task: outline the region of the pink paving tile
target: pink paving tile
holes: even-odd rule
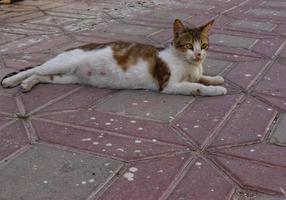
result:
[[[133,24],[137,24],[143,26],[153,27],[162,28],[171,28],[172,26],[173,20],[158,18],[159,17],[149,16],[152,14],[148,12],[143,15],[136,16],[130,19],[130,18],[122,20],[126,23]]]
[[[202,159],[197,159],[193,164],[189,170],[184,177],[176,187],[168,198],[168,200],[188,200],[192,199],[197,200],[219,200],[224,199],[228,199],[231,195],[234,186],[229,182],[214,168]]]
[[[15,98],[2,95],[0,95],[0,112],[2,112],[14,114],[19,112],[18,109],[16,102],[16,99]]]
[[[275,90],[265,91],[261,91],[255,92],[255,95],[259,97],[260,98],[265,101],[266,100],[267,102],[276,106],[282,110],[286,111],[286,89],[279,89],[277,90],[273,89]]]
[[[26,112],[29,112],[43,105],[56,98],[65,95],[65,94],[80,86],[74,85],[63,85],[51,84],[47,84],[45,85],[41,84],[37,86],[31,91],[32,92],[22,94],[21,97],[23,103],[25,108]]]
[[[30,66],[34,65],[35,67],[37,64],[41,64],[55,56],[53,53],[48,52],[42,53],[35,52],[33,53],[24,53],[8,55],[4,57],[5,65],[6,63],[7,67],[16,68],[21,68],[21,62],[27,63],[31,63]]]
[[[50,36],[43,34],[41,35],[31,36],[27,37],[11,42],[4,45],[1,45],[0,52],[1,53],[9,53],[22,52],[22,50],[32,45],[34,45],[44,40],[45,40],[50,37]]]
[[[44,13],[40,11],[35,11],[28,13],[24,15],[19,16],[7,19],[7,22],[12,23],[17,22],[21,22],[33,19],[36,19],[44,16]]]
[[[8,156],[29,143],[25,129],[21,121],[16,121],[16,122],[0,130],[0,160]]]
[[[195,141],[198,145],[202,145],[202,144],[212,133],[215,129],[221,122],[227,116],[231,110],[238,102],[241,97],[240,95],[229,95],[225,96],[211,98],[207,98],[205,97],[201,98],[197,98],[189,107],[184,113],[181,119],[178,120],[173,123],[174,126],[182,131],[190,138]]]
[[[239,94],[242,93],[242,89],[239,87],[234,83],[226,79],[225,78],[224,86],[227,90],[227,95]]]
[[[56,16],[41,16],[43,17],[39,17],[28,21],[30,23],[32,23],[44,25],[56,25],[60,26],[69,24],[78,20],[78,19],[71,18],[67,18]]]
[[[240,62],[236,64],[233,65],[231,70],[227,72],[224,76],[228,79],[245,89],[249,88],[258,77],[261,73],[265,67],[267,63],[267,61],[261,60],[257,61],[245,62]]]
[[[11,116],[3,114],[0,113],[0,127],[7,125],[8,123],[12,121],[13,118]]]
[[[30,60],[26,58],[14,56],[15,57],[10,57],[6,56],[4,59],[4,61],[6,65],[8,68],[12,68],[16,70],[17,70],[28,67],[34,67],[39,65],[43,63],[42,61],[38,61]]]
[[[222,60],[233,62],[245,62],[256,61],[260,59],[256,57],[250,57],[249,55],[243,56],[245,55],[241,55],[230,53],[227,52],[229,51],[216,51],[211,49],[212,45],[211,43],[210,50],[208,52],[208,58],[211,58],[220,60],[224,59]]]
[[[286,156],[285,158],[286,152],[286,148],[281,146],[278,146],[270,144],[252,144],[254,145],[240,146],[223,149],[216,151],[225,154],[233,156],[250,160],[254,160],[260,162],[266,163],[270,165],[285,167],[286,169]]]
[[[144,36],[140,35],[140,36],[132,34],[122,33],[121,34],[108,32],[98,31],[97,32],[93,31],[88,31],[90,32],[81,32],[82,37],[83,36],[90,37],[100,38],[104,39],[108,41],[115,41],[119,40],[124,41],[128,41],[137,42],[145,44],[149,44],[157,46],[161,46],[159,44],[151,40]]]
[[[216,156],[216,162],[218,163],[226,169],[230,175],[234,177],[242,186],[250,189],[254,189],[263,192],[272,194],[274,193],[278,194],[282,194],[281,188],[286,188],[286,183],[285,179],[286,175],[286,168],[276,167],[271,166],[267,165],[263,165],[260,163],[255,162],[251,160],[246,160],[237,158],[229,157]]]
[[[91,87],[85,86],[80,89],[80,90],[75,92],[60,100],[48,106],[40,111],[41,112],[59,111],[62,110],[74,110],[76,109],[89,107],[93,105],[100,99],[106,96],[112,92],[112,90],[103,89],[99,89],[95,87]]]
[[[186,162],[189,158],[189,156],[185,154],[179,154],[173,157],[161,158],[154,160],[148,160],[140,162],[130,164],[123,175],[117,180],[107,189],[104,194],[97,199],[102,200],[125,200],[129,199],[144,200],[158,200],[166,191],[168,187],[176,177],[179,172],[184,166]]]
[[[5,24],[5,26],[0,27],[0,30],[7,32],[11,32],[14,33],[27,35],[32,36],[30,35],[46,34],[50,34],[60,32],[60,28],[58,27],[41,25],[39,24],[34,24],[22,22],[17,23],[13,22],[15,23]]]
[[[249,97],[243,101],[230,116],[230,118],[225,124],[218,132],[217,138],[213,141],[212,146],[217,146],[229,144],[237,144],[245,142],[255,141],[259,141],[264,137],[267,132],[270,125],[272,123],[277,112],[272,108],[258,100],[254,98]]]
[[[258,54],[254,52],[247,49],[238,48],[233,47],[221,46],[213,44],[212,45],[212,40],[210,40],[210,46],[209,51],[213,51],[221,54],[225,56],[222,57],[227,57],[229,54],[229,57],[237,57],[241,56],[248,57],[257,58],[255,59],[261,58],[261,55]]]
[[[150,38],[158,42],[158,43],[165,44],[169,41],[172,40],[173,36],[172,30],[170,29],[163,29],[163,30],[156,32],[155,33],[150,35],[149,38]]]
[[[278,37],[273,37],[275,38],[270,38],[260,39],[258,43],[251,49],[254,51],[261,54],[269,57],[274,58],[276,57],[276,52],[280,51],[279,50],[279,49],[283,43],[284,40],[282,38]]]
[[[25,53],[30,53],[32,52],[37,53],[41,52],[50,51],[56,48],[61,45],[72,42],[69,36],[63,35],[57,35],[59,36],[51,37],[48,39],[34,45],[24,50]]]
[[[53,115],[49,115],[39,116],[42,118],[53,120],[60,122],[68,123],[84,127],[94,128],[100,130],[115,132],[129,136],[144,138],[152,140],[156,140],[171,143],[175,143],[185,145],[186,143],[175,131],[166,124],[145,120],[132,118],[100,112],[94,111],[89,109],[87,110],[79,110],[74,112],[64,113]]]
[[[2,32],[1,34],[0,32],[0,35],[1,39],[0,44],[6,43],[17,39],[25,37],[22,35],[14,34]]]
[[[74,128],[69,126],[56,124],[44,121],[34,120],[32,122],[37,134],[41,140],[72,147],[92,151],[101,154],[126,160],[131,160],[141,158],[148,156],[153,156],[158,154],[167,153],[186,150],[186,147],[170,144],[160,142],[156,140],[150,140],[144,139],[137,137],[131,137],[118,133],[111,133],[100,131],[90,131],[83,129]]]
[[[286,70],[285,65],[278,63],[274,63],[261,80],[256,87],[256,90],[271,90],[276,89],[274,90],[280,89],[284,89],[286,84],[286,78],[285,80],[286,74]]]

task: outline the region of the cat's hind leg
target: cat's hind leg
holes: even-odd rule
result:
[[[65,84],[75,84],[80,82],[78,78],[79,77],[77,77],[73,75],[58,75],[60,74],[54,75],[37,75],[35,74],[22,81],[20,88],[22,92],[26,92],[30,91],[33,87],[40,83],[48,83]]]
[[[1,80],[1,84],[4,88],[8,88],[17,86],[18,85],[24,80],[33,75],[41,75],[62,74],[69,74],[73,72],[78,67],[78,63],[80,63],[80,59],[75,55],[73,55],[73,52],[67,52],[62,54],[61,54],[41,65],[33,68],[27,68],[8,74]]]
[[[1,85],[5,88],[9,88],[14,87],[20,84],[22,81],[23,80],[27,78],[33,74],[35,70],[34,68],[28,67],[30,68],[25,68],[18,71],[13,72],[8,74],[3,77],[1,81]]]

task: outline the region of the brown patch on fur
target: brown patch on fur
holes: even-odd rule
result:
[[[114,57],[117,62],[121,67],[123,71],[125,71],[132,65],[136,64],[140,58],[146,61],[151,65],[155,62],[155,58],[158,52],[156,48],[150,45],[137,43],[121,42],[116,42],[111,44],[111,45],[113,52]]]
[[[156,60],[154,64],[149,66],[151,67],[149,68],[150,72],[154,79],[158,81],[159,89],[159,91],[161,91],[165,88],[168,83],[169,79],[171,75],[170,71],[166,63],[161,59],[157,56],[156,55]]]

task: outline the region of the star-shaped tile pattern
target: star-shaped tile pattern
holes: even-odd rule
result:
[[[78,85],[39,85],[29,93],[23,94],[16,89],[0,89],[0,179],[4,186],[0,190],[0,199],[25,199],[48,198],[53,199],[124,200],[128,199],[149,200],[195,200],[282,199],[286,197],[286,139],[285,135],[286,121],[285,113],[286,103],[286,93],[285,6],[285,2],[258,0],[250,1],[240,0],[236,1],[178,0],[175,5],[173,1],[105,1],[97,0],[86,4],[73,1],[68,2],[61,0],[57,2],[26,0],[11,6],[4,7],[0,14],[0,18],[6,20],[1,24],[0,59],[0,76],[17,69],[39,65],[60,52],[72,47],[89,42],[103,42],[121,39],[146,43],[161,47],[167,46],[171,42],[172,34],[171,24],[174,18],[180,18],[188,24],[201,25],[213,18],[217,18],[210,39],[211,45],[205,65],[205,73],[211,75],[222,75],[225,79],[225,86],[228,90],[228,95],[217,97],[194,97],[175,95],[168,95],[145,91],[112,90]],[[71,191],[66,197],[62,191]]]

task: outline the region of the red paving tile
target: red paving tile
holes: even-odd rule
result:
[[[89,131],[68,126],[63,125],[59,125],[51,123],[38,121],[34,120],[36,121],[32,121],[36,133],[41,140],[73,147],[88,150],[94,152],[98,154],[108,155],[117,158],[127,160],[132,160],[152,156],[159,154],[169,153],[181,151],[185,151],[187,147],[160,142],[155,139],[143,139],[139,137],[129,137],[125,135],[118,133],[113,133],[98,131]]]
[[[222,197],[226,198],[230,198],[233,189],[233,185],[217,172],[216,169],[211,166],[203,160],[199,159],[192,163],[193,164],[189,170],[184,176],[180,183],[177,185],[168,198],[168,200],[179,199],[183,200],[192,199],[208,200],[211,199],[219,199]]]
[[[238,181],[241,186],[251,189],[255,189],[258,191],[269,192],[281,194],[286,186],[285,178],[286,172],[285,168],[275,167],[255,162],[251,160],[246,160],[237,158],[229,157],[223,157],[217,156],[216,158],[221,166],[225,168],[228,174]]]
[[[18,109],[16,102],[16,99],[13,97],[6,96],[2,95],[0,95],[0,113],[8,113],[13,114],[11,113],[15,114],[19,112]]]
[[[36,109],[54,99],[65,95],[80,86],[72,85],[66,85],[62,86],[54,85],[39,85],[34,88],[32,92],[26,94],[22,94],[20,98],[21,98],[25,109],[27,113],[31,112],[32,110]]]
[[[253,98],[247,98],[238,106],[230,116],[230,118],[218,132],[216,139],[212,142],[212,146],[228,145],[233,144],[231,145],[236,145],[242,143],[252,142],[256,142],[260,140],[265,136],[268,131],[268,129],[277,113],[274,109],[263,103]]]
[[[27,134],[21,121],[18,121],[1,128],[0,131],[0,160],[1,160],[15,152],[22,147],[28,144],[29,144],[29,142]]]
[[[1,6],[0,77],[13,70],[41,64],[60,52],[72,47],[91,42],[101,43],[116,40],[125,40],[151,44],[160,47],[169,46],[172,36],[172,22],[174,18],[179,18],[191,25],[201,25],[216,17],[216,20],[211,37],[207,65],[207,73],[215,74],[220,73],[224,76],[229,95],[218,97],[188,97],[156,94],[138,90],[131,99],[132,91],[120,91],[94,88],[76,85],[39,85],[30,93],[23,94],[16,88],[7,90],[0,87],[0,173],[12,169],[22,174],[15,164],[31,154],[36,146],[46,145],[50,149],[56,149],[56,154],[63,159],[65,155],[73,156],[75,151],[79,151],[78,158],[80,165],[74,166],[66,159],[59,170],[63,173],[73,171],[78,177],[95,176],[101,173],[105,176],[98,183],[96,179],[82,180],[73,180],[81,198],[91,200],[131,199],[144,200],[219,200],[223,199],[234,200],[256,195],[258,199],[282,199],[286,197],[285,123],[286,99],[286,75],[285,20],[286,14],[284,1],[240,0],[235,1],[221,0],[186,0],[170,1],[156,0],[136,1],[95,0],[84,3],[72,0],[59,2],[24,0],[13,5]],[[97,168],[96,173],[90,171],[84,175],[73,170],[86,171],[82,159],[92,157],[102,165],[99,169],[96,164],[87,168]],[[35,173],[33,185],[40,186],[47,183]],[[24,191],[28,187],[16,184],[6,191],[20,190]],[[83,186],[95,183],[97,189],[92,192]],[[49,188],[57,187],[66,191],[68,186],[54,185],[50,182]],[[44,165],[42,170],[51,172],[54,166]],[[52,190],[47,192],[50,199],[57,199]],[[6,192],[0,192],[0,199],[7,199]],[[35,168],[26,159],[25,163],[30,170]],[[34,195],[26,199],[47,197]],[[144,103],[142,96],[150,98]],[[107,164],[101,160],[112,160]],[[129,105],[136,102],[136,108]],[[2,179],[9,176],[2,173]],[[68,200],[77,199],[75,195]],[[35,162],[42,160],[35,157]],[[65,178],[57,177],[63,182]],[[62,165],[57,163],[56,168]]]
[[[166,124],[162,123],[134,118],[94,111],[93,109],[87,109],[85,110],[80,110],[73,112],[62,113],[58,113],[54,115],[48,115],[43,112],[43,115],[39,114],[39,118],[53,120],[56,122],[61,122],[88,128],[93,128],[98,130],[114,132],[129,136],[152,140],[184,145],[186,145],[186,143],[171,127]]]
[[[241,97],[240,95],[230,95],[228,96],[219,97],[213,98],[199,98],[183,113],[183,117],[173,123],[174,127],[184,132],[190,139],[195,141],[199,146],[203,145],[204,141],[210,136],[215,129],[225,118],[233,108],[238,102]],[[211,105],[211,113],[209,107]]]
[[[138,162],[134,164],[130,164],[124,172],[122,176],[111,185],[99,199],[102,200],[114,200],[137,199],[142,199],[155,200],[159,199],[166,190],[184,167],[188,161],[190,156],[185,154],[181,154],[176,157],[166,158],[160,158],[155,160],[151,160]]]

